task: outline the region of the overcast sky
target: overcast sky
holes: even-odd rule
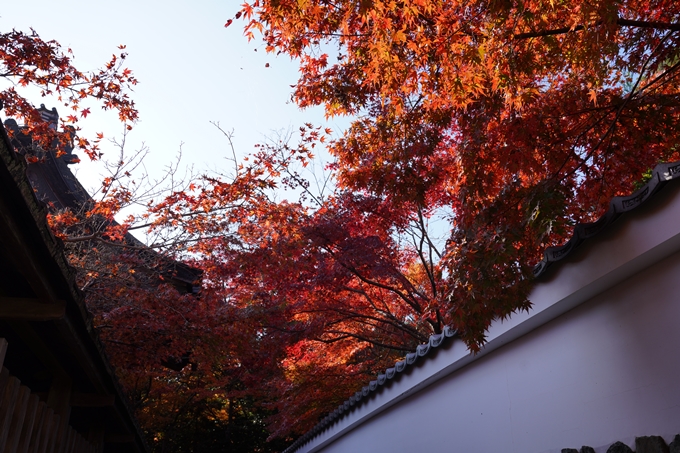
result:
[[[242,34],[243,23],[237,20],[227,29],[224,24],[238,9],[238,2],[219,0],[203,0],[196,2],[173,0],[119,0],[115,2],[90,0],[27,0],[4,2],[0,13],[0,31],[14,29],[26,31],[32,26],[43,39],[53,39],[74,52],[76,66],[82,70],[94,69],[104,64],[121,43],[127,45],[128,66],[140,81],[132,95],[140,112],[140,119],[128,139],[129,148],[136,148],[144,141],[152,151],[149,161],[151,168],[160,168],[176,155],[182,142],[184,159],[199,168],[226,167],[227,143],[209,121],[218,121],[224,129],[234,129],[236,148],[241,155],[252,151],[253,145],[275,135],[276,131],[297,128],[305,122],[320,124],[324,121],[322,109],[300,111],[290,100],[291,86],[297,79],[297,65],[287,57],[277,57],[265,53],[261,41],[248,42]],[[106,137],[120,136],[122,128],[114,116],[93,110],[93,114],[81,125],[88,134],[103,131]],[[93,172],[81,163],[78,175],[88,188],[97,182]],[[338,134],[346,121],[335,121],[329,124]],[[49,101],[35,99],[36,106],[43,102],[52,107]],[[60,111],[62,118],[68,113]]]

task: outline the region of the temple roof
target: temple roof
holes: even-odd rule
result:
[[[91,322],[82,294],[76,286],[74,272],[64,257],[62,243],[51,233],[46,220],[47,208],[39,200],[26,175],[27,168],[24,157],[16,153],[4,128],[0,126],[0,336],[9,342],[4,364],[12,375],[16,377],[42,400],[50,395],[57,382],[66,386],[70,395],[67,412],[70,425],[85,438],[94,433],[101,434],[105,452],[147,452],[147,447]]]
[[[59,210],[68,209],[75,213],[79,212],[89,204],[93,202],[92,198],[73,173],[70,167],[80,161],[73,152],[73,146],[68,146],[63,150],[65,154],[57,157],[55,149],[45,150],[35,147],[30,136],[20,132],[22,128],[12,119],[7,119],[4,126],[13,132],[11,142],[12,146],[21,154],[33,153],[39,157],[38,161],[28,163],[26,173],[38,199],[49,206],[53,210]],[[160,273],[179,290],[186,293],[197,292],[201,275],[201,271],[177,261],[169,259],[158,254],[133,236],[128,233],[125,238],[126,243],[140,249],[144,249],[141,253],[152,255],[146,261],[161,262]],[[44,120],[58,122],[58,115],[55,109],[47,110],[43,104],[39,110]]]

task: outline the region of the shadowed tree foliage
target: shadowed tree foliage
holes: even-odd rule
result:
[[[383,368],[450,323],[474,352],[480,349],[489,322],[527,308],[533,268],[544,248],[565,241],[576,223],[590,221],[605,211],[612,196],[631,193],[640,177],[659,160],[678,160],[680,3],[669,0],[530,1],[344,0],[248,0],[236,15],[251,40],[260,32],[268,51],[288,54],[300,63],[300,77],[292,97],[301,107],[323,105],[328,115],[350,115],[353,124],[340,138],[306,124],[298,138],[265,144],[223,174],[201,174],[142,199],[145,210],[114,223],[114,218],[139,195],[120,163],[102,183],[101,196],[81,211],[55,211],[50,219],[57,234],[73,246],[72,262],[80,267],[83,287],[91,280],[93,313],[140,417],[159,451],[218,448],[220,427],[228,428],[222,439],[237,450],[238,431],[258,442],[265,422],[271,437],[284,443],[307,430]],[[125,237],[134,229],[147,233],[148,245],[167,258],[180,259],[203,271],[199,296],[182,294],[155,273],[137,272],[139,255]],[[13,77],[40,84],[33,69],[58,73],[65,62],[69,77],[48,83],[60,87],[79,77],[63,59],[44,69],[38,60],[17,56],[5,34],[2,58]],[[121,120],[134,119],[127,98],[99,92],[96,87],[82,93],[121,110]],[[132,81],[116,60],[100,75],[122,88]],[[311,177],[315,148],[326,146],[334,161]],[[5,90],[3,100],[32,127],[33,113]],[[59,56],[57,43],[47,43],[46,54]],[[28,43],[38,36],[18,34],[15,42]],[[66,92],[77,109],[80,91]],[[71,141],[74,131],[64,128],[62,137]],[[81,82],[98,81],[96,73]]]

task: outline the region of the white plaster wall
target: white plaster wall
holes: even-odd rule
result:
[[[618,439],[631,444],[635,435],[663,435],[669,441],[680,429],[680,305],[676,291],[680,266],[680,254],[676,254],[632,279],[453,373],[368,420],[323,449],[324,453],[347,452],[420,452],[441,451],[466,453],[517,452],[559,452],[561,448],[579,448],[583,445],[605,448]]]
[[[469,453],[515,452],[520,453],[558,452],[563,448],[578,448],[587,444],[604,453],[609,445],[620,439],[632,446],[636,435],[663,435],[669,442],[680,430],[680,292],[676,289],[680,280],[680,192],[678,187],[665,191],[633,215],[629,215],[572,256],[567,263],[561,263],[552,277],[537,285],[530,297],[535,306],[531,313],[519,313],[506,322],[496,322],[491,328],[486,352],[471,357],[458,339],[389,384],[298,451],[303,452],[422,452],[439,451]]]

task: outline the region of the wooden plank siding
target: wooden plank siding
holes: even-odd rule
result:
[[[102,443],[91,443],[81,434],[68,425],[68,418],[58,414],[44,402],[41,402],[38,395],[32,393],[30,389],[20,383],[19,379],[11,375],[9,370],[3,366],[3,361],[8,345],[5,339],[0,338],[0,421],[0,453],[98,453],[102,451]],[[62,387],[61,391],[70,393],[70,389]]]

